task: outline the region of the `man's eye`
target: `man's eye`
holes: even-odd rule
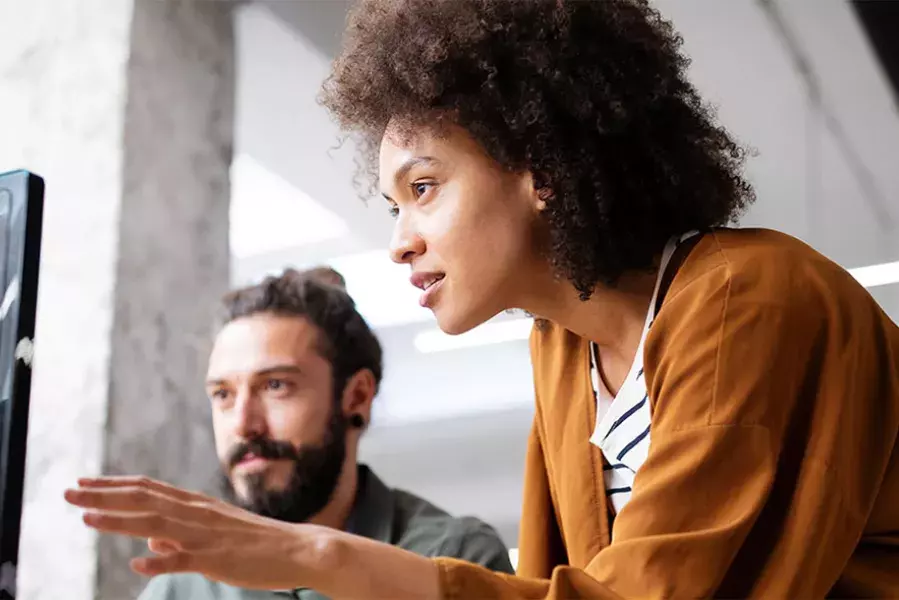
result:
[[[289,394],[292,389],[292,384],[288,381],[280,379],[270,379],[266,381],[265,386],[267,390],[276,394]]]
[[[209,395],[213,400],[220,401],[227,399],[228,395],[228,391],[224,389],[216,389]]]

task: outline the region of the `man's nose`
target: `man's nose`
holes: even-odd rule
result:
[[[264,436],[267,432],[267,423],[264,405],[260,398],[248,390],[240,393],[238,396],[235,407],[235,414],[234,431],[236,435],[243,439],[251,439]]]

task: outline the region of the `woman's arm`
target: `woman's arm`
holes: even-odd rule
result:
[[[397,599],[439,599],[438,569],[433,561],[393,546],[325,527],[306,524],[293,524],[263,517],[212,498],[142,477],[103,477],[80,480],[78,489],[66,491],[67,501],[86,510],[84,522],[102,532],[147,538],[154,555],[132,561],[132,568],[143,575],[154,576],[168,573],[191,572],[234,586],[252,589],[287,590],[303,587],[311,588],[335,599],[349,599],[379,597]]]
[[[323,548],[319,564],[310,578],[310,587],[335,600],[351,600],[370,598],[389,598],[397,600],[440,600],[438,569],[435,561],[402,549],[366,538],[331,530],[330,539]],[[309,558],[298,555],[299,564],[304,564]]]
[[[329,528],[305,524],[292,524],[265,518],[217,500],[142,477],[105,477],[80,481],[79,488],[65,492],[68,502],[85,509],[84,523],[102,532],[146,538],[158,554],[133,560],[132,568],[146,577],[169,573],[192,572],[233,586],[252,589],[287,590],[308,587],[337,600],[354,600],[366,598],[390,598],[394,600],[422,600],[488,598],[524,599],[549,597],[562,599],[587,598],[598,600],[618,598],[583,572],[571,569],[555,572],[552,580],[528,579],[497,573],[477,565],[450,559],[428,559],[399,548]]]
[[[580,569],[557,566],[547,579],[530,579],[495,573],[481,567],[449,559],[429,560],[390,546],[324,528],[273,521],[199,495],[142,479],[100,479],[68,493],[67,500],[90,511],[84,520],[101,531],[175,542],[176,551],[135,562],[141,573],[189,571],[238,586],[265,589],[314,588],[338,600],[372,597],[446,599],[492,598],[510,600],[640,597],[824,597],[838,579],[857,544],[895,440],[897,412],[883,409],[883,403],[896,396],[896,365],[877,363],[874,348],[888,345],[860,299],[858,312],[846,304],[823,310],[821,303],[840,296],[839,281],[824,281],[829,294],[810,295],[805,282],[767,298],[759,298],[760,286],[733,279],[723,266],[698,277],[669,296],[646,344],[646,363],[653,416],[651,451],[636,478],[632,500],[616,517],[613,543]],[[575,519],[598,519],[606,515],[582,514]]]

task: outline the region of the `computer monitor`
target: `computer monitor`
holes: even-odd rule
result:
[[[0,599],[14,599],[25,471],[25,461],[35,324],[43,205],[44,181],[26,170],[0,174]]]

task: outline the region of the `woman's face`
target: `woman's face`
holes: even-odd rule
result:
[[[382,141],[380,152],[380,187],[396,219],[390,250],[394,262],[410,264],[412,284],[422,289],[421,304],[432,310],[442,330],[451,334],[462,333],[480,324],[506,309],[519,307],[534,284],[536,274],[545,270],[545,263],[539,257],[537,238],[540,204],[529,173],[515,173],[504,170],[462,128],[452,127],[439,134],[420,134],[410,139],[389,128]]]

